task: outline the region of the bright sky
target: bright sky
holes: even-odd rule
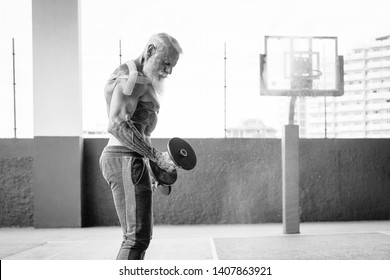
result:
[[[166,32],[174,36],[180,43],[184,51],[171,77],[167,80],[166,93],[161,102],[159,121],[153,137],[224,137],[224,42],[227,47],[227,127],[235,126],[248,118],[262,119],[265,124],[279,129],[278,98],[259,96],[259,54],[263,52],[264,35],[338,36],[339,52],[342,56],[353,48],[372,43],[376,37],[390,35],[390,0],[330,0],[326,1],[306,0],[198,0],[194,1],[176,0],[157,0],[139,1],[117,0],[81,0],[82,6],[83,120],[84,130],[104,129],[107,123],[103,93],[105,81],[119,63],[119,38],[122,42],[122,61],[134,59],[141,53],[150,35],[159,32]],[[31,0],[0,0],[0,137],[13,137],[12,45],[12,38],[15,37],[17,80],[17,124],[19,137],[32,137],[32,67]]]

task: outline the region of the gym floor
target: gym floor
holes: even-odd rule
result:
[[[301,260],[305,259],[322,260],[390,260],[390,221],[362,221],[358,222],[338,222],[300,223],[300,234],[283,234],[283,224],[217,225],[155,225],[154,230],[154,236],[146,255],[146,260],[256,260],[260,259],[273,260]],[[93,227],[89,228],[40,229],[28,228],[0,228],[0,259],[7,260],[45,260],[49,259],[66,260],[110,260],[115,258],[121,242],[121,229],[117,227]]]

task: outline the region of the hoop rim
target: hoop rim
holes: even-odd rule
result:
[[[293,77],[295,79],[310,80],[319,79],[322,75],[322,71],[314,69],[313,69],[310,71],[317,72],[317,74],[307,75],[308,76],[304,75],[293,75],[290,77]]]

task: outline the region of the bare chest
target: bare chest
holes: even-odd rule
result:
[[[148,109],[153,111],[158,114],[160,107],[160,105],[159,100],[157,95],[150,84],[136,84],[134,90],[135,95],[139,97],[138,102],[148,103]]]

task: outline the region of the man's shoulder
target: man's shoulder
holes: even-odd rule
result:
[[[120,77],[127,76],[131,73],[138,73],[136,65],[134,62],[135,61],[127,61],[118,66],[112,74],[112,76]]]
[[[118,76],[123,75],[129,75],[129,68],[127,64],[125,63],[121,64],[118,68],[117,67],[113,74]]]

